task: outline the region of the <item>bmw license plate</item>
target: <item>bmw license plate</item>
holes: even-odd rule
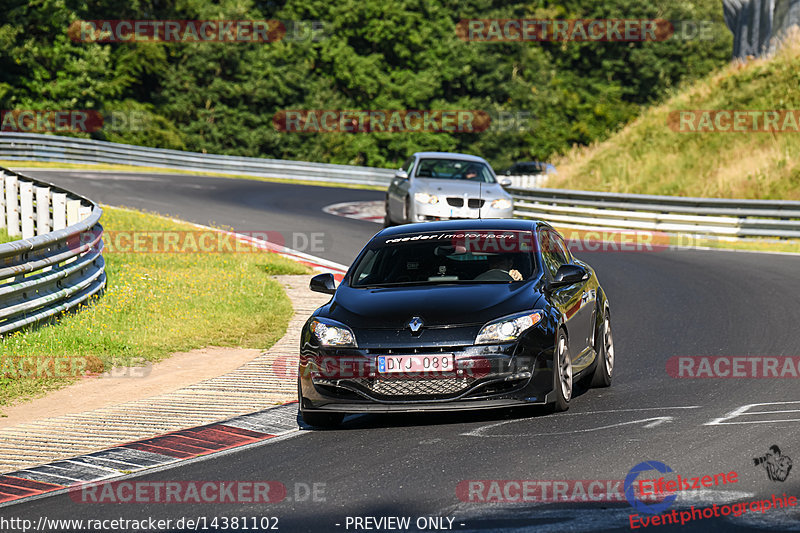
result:
[[[423,373],[452,372],[454,369],[454,356],[451,354],[438,354],[436,355],[403,355],[381,356],[377,357],[378,369],[378,373]]]

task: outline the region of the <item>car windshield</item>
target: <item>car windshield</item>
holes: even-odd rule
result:
[[[418,162],[415,176],[421,178],[452,179],[488,183],[495,183],[495,179],[489,167],[485,163],[453,159],[423,159]]]
[[[374,241],[353,268],[350,286],[360,288],[401,285],[470,283],[513,283],[530,279],[535,274],[536,264],[533,258],[530,234],[525,232],[501,231],[494,233],[434,233],[388,236]]]

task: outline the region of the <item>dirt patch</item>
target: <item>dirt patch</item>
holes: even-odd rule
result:
[[[175,353],[168,358],[149,367],[127,369],[121,377],[112,377],[116,374],[111,372],[111,377],[87,377],[65,388],[50,392],[46,396],[3,408],[4,416],[0,417],[0,429],[41,419],[79,413],[103,407],[141,399],[168,393],[199,382],[228,373],[259,356],[263,351],[255,349],[208,347],[187,352]]]

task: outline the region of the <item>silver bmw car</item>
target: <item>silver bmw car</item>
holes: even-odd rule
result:
[[[482,158],[465,154],[441,152],[419,152],[413,154],[396,173],[386,195],[384,225],[388,227],[397,224],[441,220],[491,218],[513,218],[513,198],[502,188],[511,184],[499,181],[489,163]]]

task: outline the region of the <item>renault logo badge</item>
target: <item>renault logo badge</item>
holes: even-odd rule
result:
[[[412,333],[416,333],[420,331],[423,325],[423,320],[419,317],[414,317],[409,321],[408,326]]]

